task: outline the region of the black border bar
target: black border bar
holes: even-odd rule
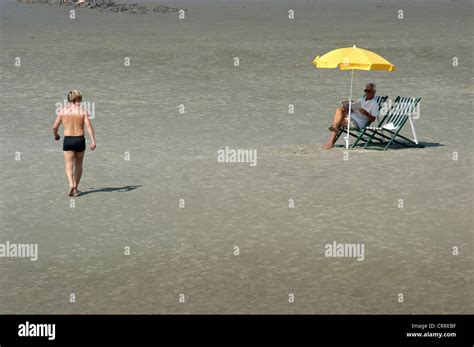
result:
[[[472,346],[474,341],[472,331],[474,327],[472,315],[0,315],[0,346],[23,344],[61,345],[74,344],[125,344],[129,345],[150,344],[283,344],[291,345],[302,344],[314,345],[319,344],[375,344],[408,345],[412,344],[459,345]],[[55,340],[50,340],[46,337],[19,337],[19,326],[27,322],[37,324],[55,324]],[[431,336],[408,337],[406,333],[450,333],[455,333],[455,337],[437,337]]]

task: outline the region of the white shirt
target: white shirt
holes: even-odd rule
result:
[[[377,119],[379,114],[379,106],[375,99],[367,100],[363,97],[359,99],[358,100],[364,109]],[[366,126],[369,121],[367,117],[359,112],[359,110],[351,110],[351,120],[353,120],[358,124],[359,128],[364,128],[362,127]]]

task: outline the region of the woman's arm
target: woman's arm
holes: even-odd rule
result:
[[[92,141],[90,148],[93,150],[96,148],[96,143],[94,130],[91,122],[89,118],[89,114],[86,112],[84,121],[88,132],[90,137]]]
[[[359,111],[359,112],[367,117],[370,122],[371,122],[375,121],[376,117],[374,116],[366,110],[364,108],[360,108]]]
[[[59,126],[61,125],[62,121],[61,115],[62,114],[58,113],[57,117],[53,126],[53,132],[55,140],[59,140],[60,138],[59,133],[58,135]]]

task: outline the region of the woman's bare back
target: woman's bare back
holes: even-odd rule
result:
[[[58,113],[61,117],[64,129],[64,136],[84,136],[84,124],[87,113],[80,104],[69,104],[60,109]]]

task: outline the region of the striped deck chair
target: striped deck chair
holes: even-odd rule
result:
[[[377,126],[369,126],[364,129],[364,133],[369,136],[368,140],[364,139],[365,143],[364,148],[367,148],[368,145],[377,145],[381,144],[384,146],[382,150],[387,150],[391,145],[395,143],[401,146],[408,147],[425,147],[418,143],[415,132],[415,141],[407,138],[399,133],[409,119],[411,123],[411,117],[422,97],[397,97],[387,113],[379,123]],[[412,130],[415,131],[412,123]],[[358,141],[356,141],[355,146]]]
[[[366,135],[364,129],[372,123],[368,123],[363,128],[359,130],[352,128],[349,130],[349,134],[357,139],[356,142],[350,147],[352,148]],[[375,101],[378,103],[379,107],[379,111],[383,106],[384,102],[388,99],[388,96],[375,96]],[[336,143],[338,139],[343,133],[347,133],[347,127],[345,126],[340,128],[338,133],[335,141]],[[368,134],[367,137],[368,139]]]

